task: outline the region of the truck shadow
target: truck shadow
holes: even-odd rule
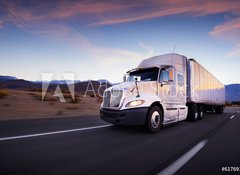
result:
[[[156,133],[152,133],[148,132],[146,127],[144,126],[131,126],[113,125],[114,126],[107,128],[113,132],[129,134],[147,134],[149,135],[169,132],[170,131],[174,131],[179,129],[180,128],[186,128],[193,127],[197,125],[201,125],[205,123],[205,124],[212,121],[213,119],[221,117],[222,115],[225,116],[223,112],[223,114],[216,114],[215,112],[209,111],[208,113],[207,111],[205,116],[202,120],[198,120],[194,122],[189,120],[186,120],[178,122],[165,125],[161,127],[160,131]]]
[[[150,133],[145,126],[128,126],[116,125],[112,125],[114,126],[107,128],[113,132],[121,133],[126,134],[139,134],[154,135],[159,134],[163,132],[167,132],[169,130],[175,130],[178,128],[174,126],[179,126],[187,124],[184,122],[176,122],[178,123],[173,123],[168,125],[162,126],[159,132],[154,133]]]

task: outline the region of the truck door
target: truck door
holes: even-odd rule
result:
[[[161,100],[162,100],[164,111],[164,123],[176,121],[178,120],[178,112],[177,99],[176,82],[174,78],[173,79],[174,73],[172,72],[173,70],[173,68],[162,68],[160,71],[158,87],[158,94]]]
[[[184,75],[180,72],[176,72],[176,76],[177,78],[176,82],[177,98],[176,98],[178,106],[179,111],[178,114],[179,120],[182,120],[186,118],[187,112],[187,108],[185,104],[186,104],[186,89]]]

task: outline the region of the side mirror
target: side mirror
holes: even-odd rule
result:
[[[162,70],[161,73],[160,82],[163,83],[168,83],[169,81],[169,72],[165,70]]]
[[[166,70],[167,69],[162,69],[160,75],[160,79],[161,87],[165,85],[171,84],[169,83],[173,81],[173,76],[174,78],[173,73],[173,68],[169,68]]]
[[[164,85],[168,85],[169,83],[169,72],[164,70],[165,71],[160,72],[162,73],[161,77],[162,75],[161,86],[162,88]]]

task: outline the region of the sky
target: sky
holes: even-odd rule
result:
[[[0,0],[0,75],[9,75],[28,80],[41,80],[44,73],[54,73],[54,79],[63,79],[63,73],[74,73],[76,80],[91,80],[106,79],[113,83],[120,82],[125,72],[136,67],[143,59],[154,56],[173,52],[184,55],[189,58],[194,58],[224,84],[240,83],[240,0],[198,1],[192,0],[123,0],[119,1],[109,0],[83,0],[79,1],[49,0]]]

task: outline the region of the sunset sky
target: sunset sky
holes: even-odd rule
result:
[[[41,80],[42,73],[51,72],[55,74],[55,79],[62,79],[61,74],[65,72],[73,72],[78,80],[99,79],[107,79],[112,82],[120,82],[124,73],[128,70],[137,66],[142,59],[153,56],[172,52],[175,44],[175,52],[195,59],[206,68],[224,84],[240,83],[240,0],[234,0],[203,1],[185,0],[123,0],[119,1],[107,0],[58,1],[20,0],[16,1],[10,0],[0,0],[0,75],[9,75],[29,80]]]

